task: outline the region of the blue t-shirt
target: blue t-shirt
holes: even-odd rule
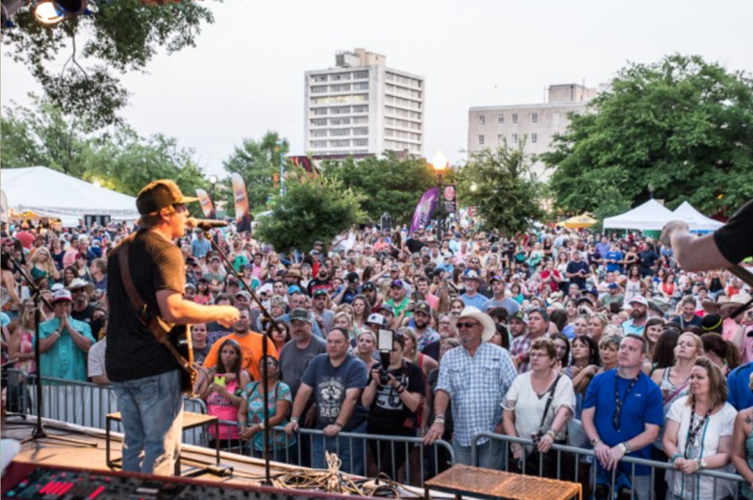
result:
[[[313,388],[313,392],[316,404],[317,421],[316,428],[321,430],[330,425],[335,423],[345,400],[347,390],[356,388],[361,389],[365,388],[368,382],[368,374],[365,364],[359,359],[349,356],[337,367],[333,367],[327,354],[318,354],[310,363],[303,374],[302,382]],[[359,396],[356,409],[349,421],[342,430],[346,432],[356,427],[364,422],[366,418],[366,409],[361,405]]]
[[[623,254],[618,251],[610,251],[606,253],[604,258],[607,262],[607,267],[607,272],[622,271],[622,264],[609,262],[607,261],[611,260],[623,261]]]
[[[570,273],[575,274],[582,270],[588,274],[590,270],[588,264],[582,260],[577,262],[573,261],[569,262],[566,268],[566,273]],[[586,277],[576,276],[574,277],[570,277],[569,280],[571,284],[577,284],[581,290],[585,288]]]
[[[728,393],[728,397],[727,401],[738,411],[749,408],[753,405],[753,393],[749,387],[749,383],[750,377],[753,372],[753,363],[748,363],[733,370],[727,378]]]
[[[483,305],[487,302],[488,298],[478,293],[474,297],[470,297],[466,294],[461,295],[460,297],[463,301],[466,307],[471,306],[481,309]]]
[[[640,371],[638,380],[630,393],[625,396],[632,380],[617,377],[617,368],[596,376],[588,386],[583,409],[595,408],[594,424],[602,441],[611,447],[627,441],[642,433],[645,429],[645,424],[653,424],[661,427],[663,423],[662,407],[663,403],[661,390],[648,376]],[[616,410],[615,391],[615,376],[618,380],[618,386],[622,405],[619,430],[614,429],[613,418]],[[650,445],[631,452],[628,456],[650,460]],[[650,467],[635,465],[636,475],[648,475],[651,471]],[[630,474],[633,465],[620,462],[620,471]]]

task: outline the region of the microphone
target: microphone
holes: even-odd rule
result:
[[[192,229],[196,228],[200,229],[204,231],[211,229],[225,227],[229,224],[225,221],[219,220],[204,219],[188,218],[186,222],[187,226]]]

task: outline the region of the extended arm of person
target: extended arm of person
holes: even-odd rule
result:
[[[286,434],[291,434],[297,430],[299,426],[299,420],[304,416],[302,415],[308,401],[313,393],[313,388],[302,382],[301,383],[295,398],[291,415],[291,421],[286,425],[285,430]]]
[[[429,446],[431,445],[444,434],[445,426],[445,416],[450,399],[450,395],[445,390],[439,389],[434,393],[434,401],[435,419],[425,437],[424,443]]]
[[[736,417],[734,427],[733,437],[731,449],[731,460],[737,471],[749,484],[753,484],[753,471],[748,464],[746,448],[746,444],[749,434],[747,430],[750,425],[751,415],[748,411],[741,411]]]
[[[161,315],[164,320],[171,323],[184,324],[209,323],[215,321],[226,327],[230,327],[238,320],[240,315],[238,309],[232,306],[226,305],[215,305],[209,306],[201,305],[191,301],[185,300],[181,294],[173,290],[161,290],[157,292],[157,300]]]
[[[677,262],[685,270],[691,272],[729,267],[733,264],[723,256],[716,243],[712,233],[698,238],[690,233],[687,223],[680,221],[671,221],[664,227],[661,239],[664,244],[671,244]]]

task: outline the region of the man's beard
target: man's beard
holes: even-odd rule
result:
[[[416,328],[421,329],[421,330],[426,328],[428,326],[428,322],[420,322],[414,318],[414,321]]]
[[[645,318],[647,313],[646,312],[642,312],[637,310],[632,310],[630,316],[634,319],[638,319]]]

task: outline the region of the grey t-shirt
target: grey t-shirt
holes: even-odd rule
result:
[[[293,340],[286,343],[283,347],[279,355],[280,368],[281,374],[281,380],[290,387],[293,399],[297,394],[303,374],[311,361],[318,355],[326,352],[326,341],[312,334],[310,344],[304,349],[299,349]]]
[[[510,316],[514,315],[519,311],[520,307],[518,303],[510,298],[506,298],[501,301],[497,301],[492,298],[488,300],[482,305],[481,310],[487,313],[491,310],[498,307],[504,307],[508,312]]]

